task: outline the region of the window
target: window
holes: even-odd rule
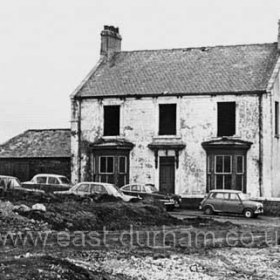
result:
[[[176,135],[176,104],[162,104],[160,105],[159,106],[159,135]]]
[[[100,173],[113,173],[114,171],[114,157],[110,156],[101,156],[100,159],[100,166],[99,164],[100,169]]]
[[[231,156],[218,155],[220,156],[215,156],[215,183],[216,189],[230,189],[232,188],[231,184],[232,178],[231,157]]]
[[[278,136],[279,134],[279,102],[276,101],[275,104],[275,136]]]
[[[239,154],[234,152],[227,154],[220,154],[215,152],[207,155],[207,192],[212,189],[227,189],[240,190],[245,193],[246,191],[246,170],[245,159],[246,159],[245,155]]]
[[[36,179],[36,183],[41,184],[46,184],[47,182],[47,177],[37,177]]]
[[[94,193],[107,193],[107,192],[104,186],[102,185],[91,185],[91,192]]]
[[[129,153],[125,150],[105,150],[96,150],[92,156],[91,165],[91,170],[92,174],[90,178],[92,182],[98,182],[115,184],[116,186],[121,187],[129,183]]]
[[[120,106],[104,106],[104,135],[107,136],[115,136],[120,134]]]
[[[218,136],[231,136],[235,135],[235,125],[236,127],[235,114],[236,106],[235,102],[218,102]]]
[[[87,184],[82,184],[78,187],[77,191],[81,192],[85,192],[89,193],[89,185]]]
[[[58,185],[59,183],[58,179],[54,177],[50,177],[49,176],[48,181],[49,184],[53,184]]]
[[[233,200],[239,200],[239,196],[235,193],[231,193],[230,196],[230,198],[228,199]]]
[[[127,171],[126,157],[122,156],[120,156],[119,159],[119,173],[122,174],[126,173]]]
[[[212,197],[216,199],[219,199],[223,200],[228,199],[229,195],[228,193],[214,193]]]
[[[131,191],[134,192],[141,192],[141,185],[131,185]]]

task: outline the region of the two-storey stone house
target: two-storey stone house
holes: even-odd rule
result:
[[[156,50],[128,51],[121,51],[121,38],[118,28],[106,25],[101,33],[101,57],[95,67],[72,95],[71,145],[72,153],[72,181],[86,180],[112,182],[119,186],[129,183],[138,182],[154,183],[160,190],[186,195],[199,195],[216,188],[241,190],[254,196],[280,196],[280,186],[279,91],[279,62],[280,39],[275,43]]]

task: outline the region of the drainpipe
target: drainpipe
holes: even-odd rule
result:
[[[263,100],[263,95],[261,92],[259,95],[259,196],[262,197],[263,195],[263,106],[262,108],[263,104],[262,98]]]
[[[81,98],[79,98],[77,99],[78,103],[78,111],[77,122],[78,144],[78,176],[78,180],[80,183],[81,179]]]

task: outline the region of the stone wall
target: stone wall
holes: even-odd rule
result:
[[[177,103],[177,137],[168,136],[169,139],[180,139],[186,144],[186,148],[179,152],[179,166],[175,172],[175,192],[181,194],[204,194],[206,189],[206,154],[201,145],[202,142],[215,138],[217,134],[217,102],[236,102],[236,138],[254,143],[247,153],[247,192],[254,196],[259,196],[259,99],[257,95],[226,95],[204,96],[191,96],[171,97],[165,96],[159,97],[131,98],[83,99],[81,106],[81,137],[80,141],[81,165],[81,180],[87,177],[89,159],[88,144],[103,136],[103,105],[120,105],[120,136],[108,138],[124,138],[136,145],[130,153],[130,182],[153,182],[158,188],[159,180],[159,169],[155,167],[154,153],[147,146],[155,139],[165,138],[158,135],[159,119],[159,104]],[[78,147],[72,147],[73,158],[77,159]],[[73,168],[72,180],[78,179],[77,168]],[[72,143],[77,143],[77,134],[72,137]],[[166,151],[159,151],[159,156],[166,156]],[[172,156],[174,151],[169,151],[168,155]],[[73,122],[72,127],[77,127],[77,123]],[[266,187],[270,188],[269,181]]]

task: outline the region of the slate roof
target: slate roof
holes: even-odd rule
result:
[[[65,157],[71,157],[70,144],[70,129],[41,129],[39,130],[28,130],[23,133],[12,138],[2,145],[0,145],[0,158],[31,158],[36,157],[43,158],[52,157],[56,158]]]
[[[91,96],[99,96],[103,97],[110,96],[148,95],[175,94],[197,94],[220,93],[231,93],[265,91],[278,57],[277,50],[277,43],[269,43],[265,44],[238,45],[230,46],[219,46],[213,47],[158,50],[128,51],[117,52],[109,62],[103,61],[93,72],[93,73],[85,83],[78,91],[76,95],[84,97]]]

